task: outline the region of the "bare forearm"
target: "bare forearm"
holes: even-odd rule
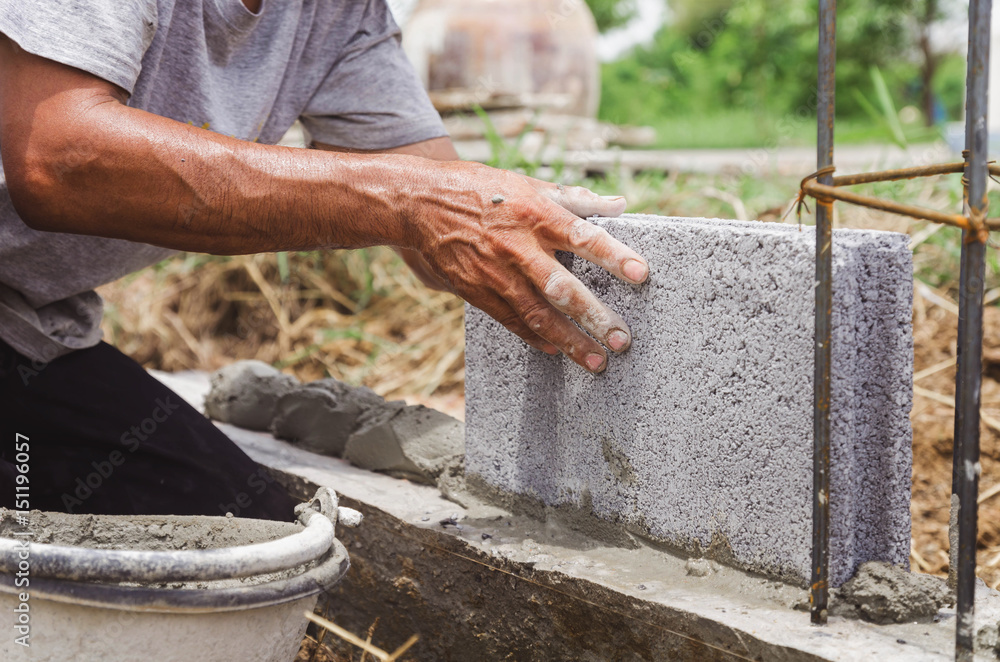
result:
[[[30,199],[16,202],[23,216],[42,229],[128,239],[177,249],[226,254],[323,247],[356,247],[378,244],[411,245],[405,210],[427,185],[433,164],[423,158],[401,155],[338,154],[247,143],[109,102],[90,108],[79,132],[70,127],[55,136],[32,136],[38,152],[56,156],[31,165]]]

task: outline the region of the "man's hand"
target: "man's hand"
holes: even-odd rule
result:
[[[596,263],[624,281],[637,284],[646,280],[649,268],[639,255],[584,218],[595,215],[618,216],[625,210],[624,198],[603,198],[581,187],[565,187],[463,163],[464,176],[474,173],[490,183],[470,182],[470,190],[478,190],[489,198],[480,213],[463,213],[460,207],[446,205],[443,213],[432,209],[430,222],[419,223],[420,228],[438,226],[419,242],[423,252],[402,248],[397,250],[421,281],[429,287],[454,292],[495,318],[533,347],[553,355],[559,351],[594,373],[606,368],[606,354],[594,337],[614,352],[626,351],[632,341],[629,329],[620,316],[605,305],[554,258],[555,251],[569,251]],[[590,334],[583,333],[571,318]]]
[[[429,264],[420,253],[412,249],[397,247],[393,247],[396,252],[422,284],[430,289],[445,292],[452,292],[451,286],[440,278]]]
[[[626,350],[632,341],[627,325],[555,259],[555,251],[571,251],[630,283],[641,283],[648,277],[648,268],[642,257],[582,217],[594,215],[617,216],[625,210],[624,198],[604,198],[578,187],[564,187],[475,164],[463,163],[450,165],[433,197],[441,204],[426,203],[418,207],[415,227],[421,231],[414,244],[437,274],[456,293],[495,318],[533,347],[554,355],[559,350],[590,371],[599,372],[606,367],[606,352],[597,340],[616,353]]]
[[[422,243],[424,254],[412,248],[395,248],[417,277],[429,288],[456,293],[495,318],[534,347],[551,354],[561,351],[590,371],[599,372],[606,367],[606,353],[593,337],[615,352],[626,351],[632,340],[627,325],[553,258],[556,250],[571,251],[600,265],[627,282],[641,283],[649,276],[645,260],[597,227],[580,219],[592,216],[619,216],[625,209],[624,197],[603,198],[581,187],[568,187],[464,162],[459,168],[464,175],[476,174],[466,185],[470,191],[478,189],[490,199],[481,218],[458,215],[467,235],[454,235],[445,227],[455,222],[456,206],[432,204],[427,216],[441,225]],[[459,159],[449,139],[438,139],[386,150],[390,153],[416,155],[441,161],[453,161]],[[355,151],[315,142],[313,147],[331,151],[351,152]],[[430,227],[425,221],[416,221],[414,227]],[[443,202],[452,196],[442,191],[439,199]],[[569,321],[576,320],[591,336]],[[526,213],[518,215],[518,204]],[[483,249],[496,243],[499,248]],[[498,194],[504,201],[493,201]],[[511,231],[520,228],[520,236]]]
[[[535,347],[550,353],[560,350],[595,373],[606,366],[606,353],[599,343],[575,326],[570,317],[614,351],[624,351],[631,341],[626,325],[553,258],[556,250],[570,250],[632,283],[642,282],[649,271],[641,257],[580,217],[594,214],[617,215],[624,209],[624,199],[604,199],[580,188],[563,188],[478,164],[436,161],[404,154],[337,154],[248,143],[126,106],[124,92],[90,74],[27,53],[0,36],[0,143],[8,190],[20,217],[34,229],[125,239],[177,249],[223,254],[384,245],[419,251],[433,275],[471,303],[483,309]]]

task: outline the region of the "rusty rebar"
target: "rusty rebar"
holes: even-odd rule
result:
[[[985,251],[990,229],[1000,229],[1000,219],[988,219],[987,182],[989,175],[1000,175],[1000,168],[986,160],[989,140],[987,122],[991,0],[971,0],[969,12],[969,43],[967,88],[966,147],[962,163],[940,164],[833,177],[835,30],[835,0],[819,0],[818,171],[802,180],[798,201],[801,209],[806,195],[816,198],[816,344],[814,386],[814,462],[812,580],[810,588],[811,622],[822,625],[827,620],[829,545],[830,328],[832,296],[832,204],[836,200],[958,227],[963,231],[960,276],[954,465],[953,470],[953,520],[958,526],[958,551],[952,550],[951,577],[957,586],[956,661],[973,662],[975,633],[974,620],[978,512],[977,507],[980,447],[979,433],[981,389]],[[964,214],[947,213],[844,191],[838,187],[956,173],[963,172]]]
[[[991,0],[972,0],[969,9],[969,40],[966,113],[966,159],[965,178],[968,183],[968,214],[970,228],[963,232],[963,262],[960,276],[959,325],[956,389],[956,429],[954,462],[958,464],[953,494],[957,496],[959,539],[957,582],[956,661],[973,662],[975,631],[974,626],[980,442],[980,412],[982,365],[983,305],[985,278],[985,255],[988,232],[985,221],[988,210],[987,191],[989,169],[987,152],[988,144],[987,110],[991,16]]]
[[[811,622],[820,625],[827,623],[829,574],[830,450],[832,267],[832,199],[817,200],[816,231],[815,353],[814,374],[813,507],[812,570],[810,588]],[[817,166],[820,170],[832,166],[835,114],[836,0],[819,0],[818,106],[817,111]],[[832,184],[832,170],[820,175],[820,184]]]
[[[808,194],[818,200],[838,200],[847,202],[857,205],[931,221],[964,229],[971,228],[969,219],[963,215],[933,210],[894,201],[881,199],[863,195],[832,186],[825,185],[812,180],[803,183],[803,190]],[[995,221],[1000,224],[1000,219],[990,219]]]
[[[886,170],[882,171],[838,176],[833,179],[833,186],[849,186],[870,183],[894,181],[939,175],[963,173],[965,165],[964,161],[951,163],[928,165]],[[992,166],[991,170],[995,169],[1000,173],[1000,166]]]
[[[964,172],[966,163],[961,162],[837,176],[833,177],[830,184],[822,183],[825,174],[830,174],[836,169],[832,166],[826,166],[802,179],[798,199],[800,209],[807,194],[818,201],[840,200],[856,205],[957,227],[964,230],[973,227],[968,214],[958,214],[940,211],[842,190],[841,187],[870,183],[892,181]],[[982,222],[987,230],[1000,230],[1000,218],[983,218]],[[991,175],[1000,175],[1000,166],[990,164],[987,171]],[[963,182],[967,188],[967,178],[963,176]]]

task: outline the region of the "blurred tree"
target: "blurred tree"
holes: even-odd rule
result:
[[[920,0],[920,6],[917,15],[918,45],[922,56],[921,75],[922,96],[921,103],[926,126],[934,125],[936,118],[936,103],[933,86],[934,78],[942,55],[933,50],[931,36],[931,29],[934,23],[944,16],[938,0]]]
[[[964,120],[966,64],[964,44],[966,37],[969,4],[968,0],[924,0],[923,11],[917,14],[920,24],[921,36],[927,36],[919,42],[920,51],[925,59],[921,79],[922,105],[934,120]]]
[[[636,0],[586,0],[595,18],[599,32],[604,32],[609,29],[623,25],[634,17],[636,13]]]
[[[816,0],[670,0],[671,22],[663,27],[650,45],[637,48],[631,55],[604,68],[605,93],[601,116],[614,121],[640,122],[670,114],[713,111],[722,108],[747,108],[781,114],[809,115],[815,110],[817,33]],[[871,90],[870,68],[877,65],[884,73],[894,96],[907,92],[933,116],[933,96],[918,101],[923,88],[930,89],[939,60],[930,49],[929,27],[939,16],[938,0],[839,0],[837,38],[838,114],[863,116],[851,89]],[[643,86],[641,106],[623,101],[624,92],[632,85]],[[921,77],[924,85],[912,85]]]

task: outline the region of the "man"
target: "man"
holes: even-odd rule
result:
[[[565,188],[473,163],[459,162],[442,125],[399,47],[398,30],[383,0],[130,0],[0,0],[0,146],[4,176],[0,193],[0,505],[103,514],[217,514],[236,503],[242,516],[290,520],[293,500],[215,427],[118,351],[100,341],[101,301],[92,289],[181,250],[225,254],[387,245],[395,247],[425,283],[452,291],[494,317],[540,352],[565,354],[586,369],[599,374],[612,352],[626,351],[632,339],[626,325],[554,259],[555,250],[570,250],[631,283],[641,283],[649,272],[643,258],[582,218],[622,213],[626,202],[573,187]],[[298,150],[273,146],[296,119],[302,120],[318,149]]]

